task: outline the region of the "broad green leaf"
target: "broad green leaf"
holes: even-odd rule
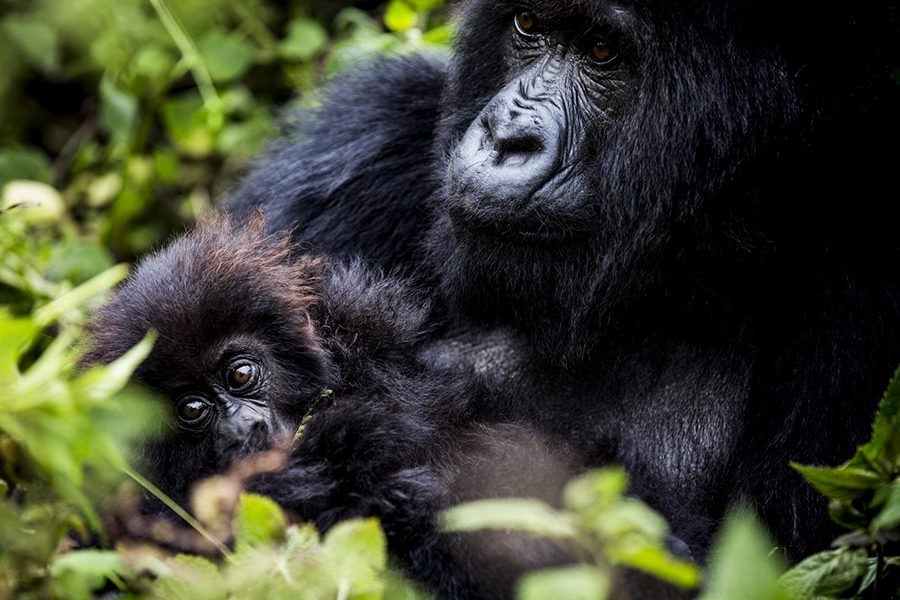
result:
[[[347,520],[337,524],[326,535],[323,543],[325,550],[335,558],[355,554],[367,565],[380,569],[386,568],[386,540],[377,518]]]
[[[217,148],[223,155],[234,156],[251,157],[261,150],[265,142],[275,130],[274,122],[265,114],[261,114],[241,123],[228,124],[224,127],[218,139]]]
[[[873,427],[873,432],[871,440],[861,448],[860,452],[864,454],[870,463],[875,464],[887,463],[895,468],[900,467],[900,369],[898,369],[891,381],[879,405]]]
[[[52,74],[59,69],[60,62],[59,58],[60,52],[58,34],[53,28],[35,18],[26,16],[10,15],[3,20],[0,26],[0,32],[10,39],[28,63],[47,74]]]
[[[208,113],[199,94],[195,91],[191,91],[164,101],[162,109],[163,120],[169,135],[179,149],[190,156],[201,157],[208,155],[214,149],[217,132],[210,128]]]
[[[91,592],[102,589],[108,582],[121,582],[122,576],[127,574],[128,570],[120,555],[113,551],[87,550],[81,550],[61,554],[53,562],[50,567],[50,571],[53,578],[53,587],[67,598],[82,598],[89,600],[95,596]]]
[[[157,579],[152,589],[152,597],[161,600],[225,600],[229,597],[227,585],[217,566],[208,560],[198,556],[181,554],[165,562],[170,571]]]
[[[422,13],[430,11],[440,6],[445,2],[442,0],[409,0],[409,2],[414,9],[419,12]]]
[[[623,496],[628,484],[628,479],[624,470],[620,468],[610,467],[589,472],[573,480],[566,486],[563,497],[565,506],[574,512],[580,512],[584,511],[595,512],[601,511]]]
[[[36,181],[49,184],[51,180],[51,165],[45,154],[37,149],[29,148],[7,149],[0,150],[0,189],[12,180],[25,180]]]
[[[748,511],[742,510],[731,514],[722,530],[711,554],[711,564],[708,570],[706,589],[700,600],[786,600],[790,597],[779,588],[778,579],[783,569],[781,563],[774,557],[769,555],[772,544],[754,516]]]
[[[235,33],[226,33],[220,30],[213,30],[206,34],[198,43],[198,50],[203,61],[213,80],[218,83],[231,81],[242,76],[252,63],[256,49],[240,35]]]
[[[410,4],[404,0],[391,0],[386,9],[384,17],[384,23],[389,30],[396,32],[402,32],[415,27],[418,21],[418,14]]]
[[[318,22],[308,19],[299,18],[289,22],[285,39],[279,44],[279,52],[284,59],[305,62],[315,57],[325,46],[328,40],[327,32]]]
[[[137,123],[138,113],[138,100],[134,95],[118,86],[111,76],[106,75],[101,81],[100,86],[101,105],[100,118],[100,124],[109,135],[115,143],[122,144],[127,143],[131,140]]]
[[[702,577],[699,567],[693,563],[679,559],[671,555],[664,547],[648,545],[637,550],[625,553],[617,551],[617,547],[614,542],[608,552],[615,563],[642,571],[660,579],[682,588],[689,589],[695,588],[700,584]]]
[[[381,598],[384,586],[379,576],[387,564],[387,546],[386,539],[377,518],[346,520],[339,523],[326,534],[322,544],[323,564],[335,574],[339,583],[339,588],[349,587],[349,598],[375,600]]]
[[[382,578],[384,582],[385,586],[384,594],[382,600],[434,600],[421,586],[405,578],[404,576],[392,569],[390,569],[384,573]]]
[[[439,519],[441,529],[450,532],[464,532],[485,529],[512,529],[543,537],[569,539],[576,536],[577,531],[569,514],[558,511],[542,501],[531,499],[508,498],[480,500],[459,505],[441,513]]]
[[[18,362],[22,352],[27,349],[41,329],[34,321],[30,319],[11,316],[4,308],[0,308],[0,391],[4,392],[0,396],[8,399],[14,393],[11,386],[18,382],[19,374]],[[2,405],[0,405],[0,414],[2,414]]]
[[[426,43],[438,46],[445,47],[449,46],[453,36],[453,27],[449,24],[445,24],[430,29],[423,34],[422,39]]]
[[[900,528],[900,477],[889,486],[889,491],[883,507],[872,521],[871,526],[871,530],[876,533],[889,531]]]
[[[858,498],[868,491],[873,490],[883,483],[884,479],[877,474],[867,470],[845,466],[835,468],[806,466],[791,463],[791,466],[801,474],[807,482],[814,486],[818,491],[827,497],[842,500],[852,500]]]
[[[61,240],[54,245],[50,252],[49,263],[44,274],[48,279],[76,283],[80,283],[94,277],[113,266],[112,258],[109,253],[104,247],[93,242],[81,239],[68,238]]]
[[[98,294],[106,292],[127,276],[129,268],[125,265],[116,265],[99,274],[39,309],[33,315],[35,321],[38,325],[45,326],[51,324],[62,316],[74,310],[75,308]]]
[[[518,600],[547,600],[551,599],[580,600],[603,600],[609,596],[611,582],[599,569],[586,565],[580,565],[543,570],[527,574],[519,581],[517,593]]]
[[[285,552],[289,555],[293,555],[316,547],[320,542],[320,537],[316,528],[310,524],[301,524],[288,527],[286,533],[287,540],[285,546]]]
[[[106,400],[125,387],[134,371],[146,358],[150,354],[156,338],[156,333],[151,330],[141,341],[112,363],[101,367],[95,367],[86,371],[77,378],[73,385],[73,390],[84,397],[94,400]]]
[[[868,556],[865,549],[839,548],[810,556],[795,566],[781,577],[780,585],[792,598],[803,599],[824,596],[838,596],[849,589],[868,569]]]
[[[139,75],[146,78],[155,83],[163,83],[167,80],[175,64],[175,61],[169,52],[158,46],[152,45],[138,49],[131,62],[133,70]]]
[[[234,519],[235,544],[236,552],[241,552],[251,547],[279,542],[284,538],[287,521],[280,507],[270,498],[244,492],[240,497]]]

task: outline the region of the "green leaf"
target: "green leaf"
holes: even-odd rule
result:
[[[426,43],[438,46],[445,47],[449,46],[453,35],[453,27],[449,24],[444,24],[430,29],[423,34],[422,39]]]
[[[403,32],[415,27],[418,21],[418,14],[410,4],[404,0],[391,0],[386,9],[384,17],[384,22],[387,28],[394,32]]]
[[[82,550],[65,553],[59,556],[54,560],[50,567],[54,587],[61,593],[60,597],[89,599],[93,597],[90,592],[103,588],[108,581],[114,582],[121,582],[121,576],[126,575],[128,571],[120,555],[113,551],[87,550]]]
[[[101,81],[100,86],[101,105],[100,116],[100,123],[103,128],[110,136],[115,143],[123,144],[131,140],[136,126],[138,114],[138,101],[136,97],[118,86],[111,76],[105,75]]]
[[[707,578],[707,587],[700,600],[786,600],[790,597],[779,587],[778,578],[783,569],[780,563],[775,557],[769,555],[772,544],[754,516],[749,511],[741,510],[730,515],[711,553],[712,559]]]
[[[113,266],[112,258],[107,250],[96,243],[80,239],[63,239],[53,246],[50,253],[49,263],[44,275],[51,280],[72,282],[77,284],[97,275]]]
[[[152,597],[161,600],[224,600],[229,597],[226,583],[217,566],[208,560],[198,556],[181,554],[165,562],[170,572],[161,574],[153,587]]]
[[[224,127],[218,139],[217,148],[221,153],[230,156],[251,157],[257,154],[262,148],[265,142],[275,130],[274,122],[265,114],[261,114],[251,119],[240,123],[229,124]]]
[[[852,500],[860,497],[868,491],[875,489],[884,482],[884,478],[875,473],[863,469],[845,466],[833,468],[805,466],[791,462],[791,466],[801,474],[807,482],[814,486],[818,491],[827,497],[842,500]]]
[[[616,557],[615,563],[645,572],[657,578],[682,588],[689,589],[695,588],[700,584],[702,577],[700,569],[693,563],[679,559],[673,556],[662,546],[655,547],[649,545],[631,552],[624,553],[616,552],[616,545],[612,544],[610,551],[610,557]]]
[[[236,552],[242,552],[248,548],[278,542],[284,539],[287,521],[282,511],[276,503],[269,498],[244,492],[240,497],[234,519],[235,544]]]
[[[860,453],[864,455],[872,465],[886,463],[895,469],[900,467],[900,369],[897,369],[881,401],[875,418],[871,440],[860,449]]]
[[[47,74],[52,74],[59,70],[60,62],[60,47],[58,34],[53,28],[35,18],[15,15],[10,15],[3,20],[0,30],[14,45],[21,53],[26,61],[34,67]]]
[[[848,590],[868,569],[868,555],[865,549],[851,550],[847,548],[839,548],[810,556],[791,569],[781,577],[780,586],[793,598],[801,599],[825,596],[837,596]]]
[[[290,21],[287,27],[287,34],[284,40],[279,44],[279,52],[282,57],[288,60],[306,62],[315,57],[325,46],[328,40],[328,35],[323,26],[314,20],[300,18]]]
[[[30,180],[49,184],[51,180],[51,165],[45,154],[37,149],[28,148],[20,149],[6,149],[0,150],[0,189],[12,180]]]
[[[75,392],[84,397],[94,400],[105,400],[122,390],[129,381],[134,371],[146,358],[150,353],[157,337],[155,332],[151,331],[137,344],[120,357],[108,365],[88,369],[73,382],[73,388]]]
[[[218,131],[211,129],[208,117],[208,113],[198,92],[191,91],[169,99],[163,102],[162,111],[163,121],[169,135],[179,150],[193,157],[203,157],[209,155],[214,148]]]
[[[570,600],[603,600],[608,597],[611,585],[610,581],[599,569],[585,565],[579,565],[538,571],[525,575],[518,583],[517,600],[546,600],[556,598]]]
[[[410,4],[417,12],[424,13],[430,11],[443,5],[443,0],[409,0]]]
[[[227,82],[241,77],[253,62],[255,48],[236,33],[226,33],[220,30],[212,30],[198,41],[198,51],[210,75],[215,82]]]
[[[542,537],[569,539],[575,537],[577,532],[568,514],[558,511],[542,501],[531,499],[505,498],[507,499],[491,499],[474,501],[459,505],[443,512],[439,516],[439,526],[443,531],[454,532],[464,532],[485,529],[514,529]]]
[[[373,518],[348,520],[339,523],[328,532],[323,543],[325,552],[337,562],[345,561],[349,556],[356,556],[355,562],[378,569],[384,569],[387,563],[386,546],[386,539],[377,519]]]
[[[349,598],[375,600],[381,598],[384,586],[379,575],[387,566],[387,546],[386,539],[377,518],[347,520],[339,523],[327,533],[323,542],[323,564],[333,571],[339,583],[339,588],[349,587]]]
[[[126,277],[128,273],[128,267],[124,265],[117,265],[110,268],[35,311],[33,315],[35,323],[41,326],[47,326],[88,300],[98,294],[106,292]]]
[[[18,361],[21,355],[31,344],[41,329],[33,320],[26,318],[12,317],[5,308],[0,308],[0,393],[0,397],[9,398],[13,391],[5,388],[16,383],[19,377]]]
[[[628,482],[627,475],[623,469],[614,467],[609,467],[586,473],[567,484],[563,496],[565,506],[574,512],[602,512],[607,507],[621,498],[627,488]]]
[[[871,526],[871,530],[876,533],[885,532],[900,528],[900,479],[896,479],[890,486],[890,490],[885,502],[884,506],[872,521]]]
[[[131,64],[134,71],[139,75],[155,83],[161,84],[166,82],[175,64],[175,61],[169,52],[158,46],[151,45],[138,49],[132,59]]]

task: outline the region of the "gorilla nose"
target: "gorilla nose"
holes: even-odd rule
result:
[[[539,159],[546,149],[542,133],[539,128],[539,121],[530,119],[526,115],[514,114],[503,119],[485,119],[484,125],[485,135],[493,146],[494,154],[494,166],[500,167],[522,165],[532,159]]]
[[[501,94],[496,101],[486,107],[464,135],[451,160],[449,179],[461,196],[467,198],[471,208],[506,210],[516,207],[522,208],[531,201],[535,192],[557,171],[562,151],[562,127],[540,103],[526,100],[514,92]]]

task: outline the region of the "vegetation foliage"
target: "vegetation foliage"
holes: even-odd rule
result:
[[[123,597],[200,598],[416,598],[424,595],[389,570],[384,535],[375,519],[344,522],[322,536],[307,524],[293,524],[269,499],[240,493],[225,477],[201,487],[189,532],[155,527],[153,536],[137,536],[121,523],[133,519],[136,490],[147,483],[127,465],[138,438],[154,434],[164,420],[152,398],[128,384],[129,375],[154,343],[151,336],[114,364],[85,371],[78,370],[84,317],[128,271],[124,265],[188,225],[217,199],[277,129],[276,107],[313,105],[317,82],[375,52],[444,48],[449,38],[448,12],[441,0],[395,0],[362,8],[315,0],[8,0],[0,11],[0,217],[0,598],[89,598],[112,591]],[[503,500],[458,507],[443,516],[447,529],[517,528],[570,545],[581,564],[529,575],[520,585],[521,598],[604,598],[621,568],[635,568],[687,588],[700,588],[703,599],[850,598],[896,598],[900,569],[900,381],[895,378],[884,398],[871,441],[841,468],[796,467],[831,503],[832,518],[849,529],[832,550],[807,558],[783,575],[783,562],[749,512],[740,510],[725,525],[708,573],[666,551],[667,524],[643,504],[626,496],[627,477],[614,468],[584,475],[567,486],[561,509],[530,500]]]

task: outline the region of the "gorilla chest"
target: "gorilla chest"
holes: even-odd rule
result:
[[[480,374],[495,391],[498,400],[497,419],[527,420],[566,440],[593,467],[614,462],[623,464],[630,471],[635,489],[653,490],[653,494],[664,494],[684,505],[704,506],[710,489],[718,489],[729,471],[745,412],[750,362],[726,347],[661,338],[630,340],[579,367],[560,368],[530,353],[526,342],[509,331],[497,330],[485,333],[457,335],[433,344],[425,354],[433,363],[456,367]]]

